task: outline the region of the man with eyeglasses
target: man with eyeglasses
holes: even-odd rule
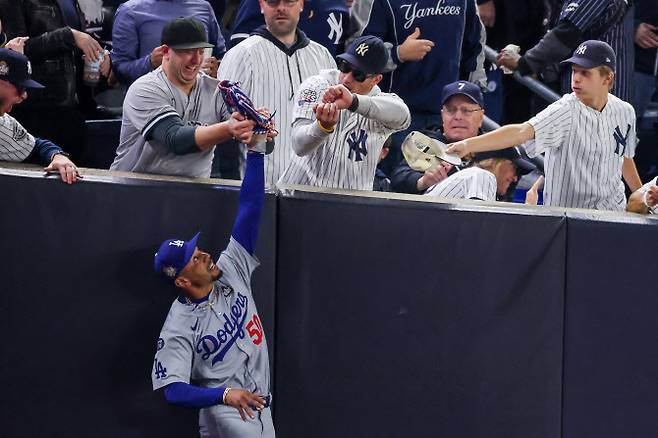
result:
[[[8,114],[12,109],[14,105],[18,105],[26,99],[28,90],[43,89],[43,85],[31,79],[30,65],[26,57],[22,54],[9,49],[1,48],[0,53],[0,161],[21,162],[39,162],[48,166],[44,170],[48,172],[59,173],[63,182],[70,184],[75,183],[79,176],[78,168],[59,147],[47,140],[36,138],[29,134],[18,121]]]
[[[259,0],[260,9],[266,24],[253,32],[251,36],[228,51],[219,67],[218,78],[240,83],[242,88],[255,104],[276,111],[279,134],[275,151],[265,157],[266,184],[275,184],[290,162],[292,153],[292,115],[295,103],[294,96],[302,82],[309,77],[317,74],[322,69],[335,68],[336,64],[328,50],[319,44],[311,40],[297,27],[305,4],[303,0]]]
[[[404,129],[410,124],[410,113],[405,103],[396,95],[382,92],[378,86],[387,63],[388,54],[384,42],[375,36],[364,36],[356,39],[351,43],[346,52],[338,56],[338,70],[325,70],[303,82],[295,96],[295,107],[293,117],[293,149],[295,153],[290,164],[280,179],[278,184],[295,184],[358,190],[372,190],[375,172],[384,142],[393,133]]]
[[[422,131],[426,135],[446,143],[458,141],[478,135],[484,119],[483,96],[479,86],[467,81],[457,81],[443,87],[441,100],[442,104],[441,111],[442,127],[434,126]],[[435,168],[422,173],[412,169],[404,158],[391,174],[391,183],[393,191],[412,194],[422,194],[430,187],[440,182],[458,170],[451,165],[444,162]]]

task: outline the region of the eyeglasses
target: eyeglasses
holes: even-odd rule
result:
[[[273,7],[275,7],[282,3],[287,6],[290,6],[295,4],[299,1],[297,0],[266,0],[265,2],[268,6]]]
[[[366,73],[356,69],[345,60],[341,60],[339,64],[338,63],[338,68],[341,72],[346,74],[351,72],[353,77],[355,81],[359,82],[363,82],[368,78],[374,76]]]
[[[452,107],[446,106],[444,106],[442,110],[446,112],[446,113],[451,116],[455,116],[459,111],[465,117],[469,117],[471,116],[476,112],[482,111],[482,108],[473,109],[463,108],[465,107],[459,108]]]

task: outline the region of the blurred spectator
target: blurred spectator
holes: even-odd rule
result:
[[[16,37],[9,41],[5,33],[3,32],[1,20],[0,21],[0,48],[5,48],[10,49],[16,51],[20,53],[24,53],[24,47],[25,43],[29,37]],[[0,17],[2,17],[2,11],[0,11]]]
[[[376,168],[374,181],[373,186],[373,191],[389,192],[392,191],[390,178],[380,169]],[[389,137],[384,143],[381,151],[379,157],[378,162],[380,162],[388,155],[391,141],[390,135]]]
[[[226,51],[225,44],[218,21],[212,8],[206,0],[190,0],[180,1],[158,0],[130,0],[118,7],[113,27],[113,48],[111,56],[115,72],[119,81],[128,85],[141,76],[155,69],[161,65],[163,53],[163,48],[160,42],[163,29],[166,23],[176,18],[185,17],[193,17],[201,22],[206,30],[208,40],[213,46],[212,55],[205,58],[202,70],[212,76],[216,77],[218,62]]]
[[[442,104],[441,111],[442,127],[428,127],[423,133],[446,144],[472,137],[478,135],[484,119],[483,96],[479,87],[472,83],[464,81],[457,81],[443,87],[441,100]],[[445,163],[423,173],[412,169],[404,158],[398,165],[391,176],[392,191],[414,194],[422,194],[428,188],[443,180],[458,170],[449,164]]]
[[[295,92],[306,78],[317,74],[323,69],[336,69],[336,63],[327,49],[319,44],[310,40],[297,27],[304,4],[303,0],[258,0],[265,19],[266,25],[259,28],[249,37],[227,52],[219,68],[218,78],[241,83],[243,89],[256,105],[276,110],[278,136],[276,140],[276,146],[273,153],[265,157],[266,184],[275,184],[291,161],[292,147],[292,118]]]
[[[644,214],[658,214],[658,177],[654,177],[652,181],[648,182],[632,194],[629,199],[626,209],[626,211]]]
[[[501,150],[475,154],[473,165],[450,176],[427,190],[424,195],[447,198],[474,199],[492,202],[503,197],[511,186],[517,182],[519,173],[525,174],[535,169],[534,164],[522,158],[514,147]]]
[[[502,50],[508,43],[513,42],[521,47],[521,54],[537,44],[546,31],[549,18],[549,7],[546,0],[527,0],[521,2],[517,0],[478,0],[478,8],[481,19],[486,28],[487,45],[497,51]],[[484,94],[487,116],[498,123],[503,124],[527,120],[538,111],[534,107],[533,98],[534,94],[526,87],[520,84],[510,75],[504,75],[502,71],[495,66],[490,66],[487,61],[487,84],[488,92]]]
[[[209,177],[215,145],[234,137],[246,143],[250,142],[255,124],[236,113],[230,116],[221,95],[217,90],[218,81],[200,72],[204,49],[213,46],[208,43],[205,28],[198,20],[191,18],[180,18],[167,23],[162,33],[163,59],[161,67],[141,77],[131,85],[124,101],[120,144],[111,170],[139,172],[194,177]]]
[[[12,109],[14,105],[18,105],[26,99],[28,90],[40,89],[44,86],[30,78],[28,59],[23,55],[10,49],[0,49],[0,160],[16,162],[37,162],[47,166],[44,170],[48,172],[59,173],[62,180],[70,184],[74,183],[79,176],[78,169],[62,150],[50,141],[39,138],[35,138],[24,129],[19,122],[8,114]]]
[[[341,53],[342,44],[347,36],[347,31],[349,27],[349,2],[345,0],[303,0],[303,7],[298,26],[310,40],[314,41],[326,47],[333,56]],[[231,39],[231,47],[248,37],[256,29],[264,24],[263,14],[259,5],[255,0],[241,0],[234,23]]]
[[[564,94],[570,92],[571,71],[567,68],[558,66],[559,62],[569,57],[573,50],[586,40],[600,40],[610,44],[617,56],[616,63],[617,67],[612,94],[625,101],[632,102],[632,90],[631,86],[634,54],[632,46],[633,18],[633,11],[628,0],[582,0],[578,2],[563,0],[553,27],[536,46],[531,48],[522,56],[507,52],[499,53],[498,64],[517,71],[524,75],[542,73],[546,82],[556,81],[561,71],[561,89]]]
[[[635,25],[635,32],[634,36],[635,46],[635,97],[633,104],[638,118],[642,117],[651,99],[658,88],[658,0],[636,0]]]
[[[24,53],[30,61],[35,79],[46,86],[44,90],[34,90],[28,102],[15,111],[15,115],[25,128],[39,136],[51,139],[64,148],[76,162],[81,162],[87,142],[86,133],[85,115],[95,112],[95,103],[92,96],[92,88],[83,84],[84,60],[97,61],[103,60],[101,70],[106,76],[109,72],[109,59],[98,42],[85,31],[83,15],[76,0],[24,0],[19,2],[4,0],[0,0],[3,23],[8,37],[27,36]]]
[[[383,144],[392,133],[406,128],[410,121],[409,109],[397,95],[382,92],[377,85],[382,79],[382,73],[388,61],[388,51],[382,39],[371,36],[362,36],[352,41],[345,53],[339,55],[339,67],[334,70],[322,70],[319,75],[314,75],[303,82],[296,94],[293,118],[293,155],[290,164],[279,180],[279,184],[293,184],[357,190],[372,190],[375,173]]]
[[[396,69],[384,78],[381,87],[383,91],[397,93],[410,108],[412,117],[411,126],[406,130],[394,135],[388,157],[383,161],[381,167],[388,175],[402,159],[400,145],[410,131],[423,129],[440,123],[440,116],[437,104],[444,86],[459,79],[476,81],[474,74],[478,69],[478,56],[483,60],[481,39],[484,35],[482,25],[478,17],[475,0],[459,0],[446,3],[435,0],[420,0],[413,2],[401,0],[359,0],[352,6],[351,15],[356,35],[376,35],[391,44],[391,67]],[[484,71],[478,71],[483,78]]]

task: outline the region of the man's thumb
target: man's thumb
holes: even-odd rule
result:
[[[419,27],[416,27],[413,33],[408,36],[407,39],[418,39],[421,33]]]

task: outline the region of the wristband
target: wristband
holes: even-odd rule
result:
[[[320,121],[316,119],[318,125],[323,132],[328,133],[333,133],[334,131],[334,127],[328,128],[324,127]]]
[[[231,389],[230,387],[227,387],[224,391],[222,399],[222,403],[225,405],[227,404],[226,402],[226,398]]]
[[[353,99],[351,104],[347,109],[352,112],[354,112],[358,109],[359,103],[359,101],[357,95],[353,93],[352,96]]]

